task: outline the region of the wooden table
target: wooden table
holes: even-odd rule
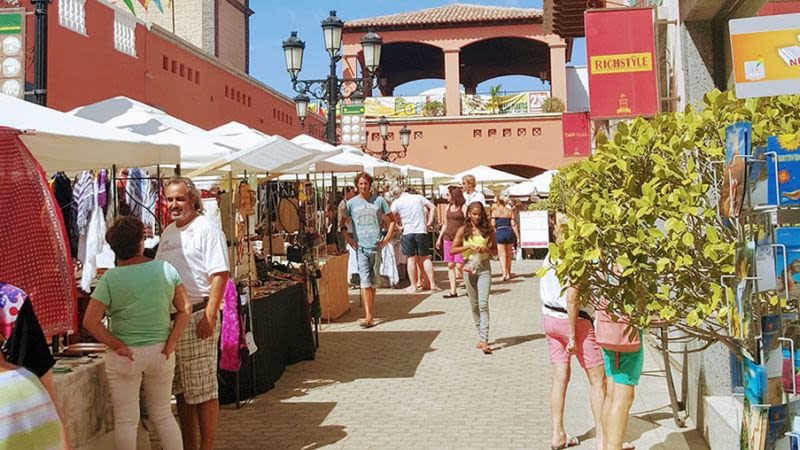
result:
[[[349,278],[348,269],[348,254],[329,256],[326,261],[320,264],[320,268],[322,276],[318,281],[320,294],[320,303],[323,318],[327,318],[328,322],[339,318],[350,310],[350,306],[348,290],[348,282]]]

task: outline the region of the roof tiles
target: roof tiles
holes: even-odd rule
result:
[[[403,13],[349,21],[345,23],[345,28],[359,28],[372,27],[381,28],[404,27],[418,27],[430,25],[462,25],[495,22],[513,21],[514,22],[530,20],[532,22],[541,20],[543,15],[542,10],[530,8],[499,7],[457,3],[444,6]]]

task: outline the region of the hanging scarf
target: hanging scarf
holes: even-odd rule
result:
[[[97,180],[98,196],[98,207],[102,209],[104,213],[107,212],[107,197],[108,199],[106,186],[108,182],[107,175],[105,170],[100,170],[98,174]]]
[[[128,179],[126,185],[126,195],[132,216],[142,218],[142,210],[145,204],[145,186],[142,179],[147,177],[147,173],[143,170],[139,168],[128,168]]]
[[[25,302],[28,297],[26,293],[13,285],[0,282],[0,333],[5,339],[9,338],[23,303]]]
[[[80,235],[85,235],[88,227],[91,213],[94,206],[94,182],[91,172],[85,171],[78,175],[73,186],[73,202],[75,206],[76,218],[76,224],[77,230]]]
[[[243,323],[239,314],[238,296],[234,281],[230,279],[227,282],[224,297],[224,301],[223,318],[221,327],[220,350],[220,358],[219,367],[224,370],[235,372],[239,371],[241,364],[241,349],[246,348],[247,346],[244,338]]]

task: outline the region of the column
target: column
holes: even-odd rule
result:
[[[566,52],[567,44],[563,43],[550,44],[550,74],[551,96],[560,98],[563,102],[566,109],[567,103],[567,92],[566,69]]]
[[[460,50],[444,50],[445,68],[445,104],[447,116],[457,116],[461,115],[460,73]]]

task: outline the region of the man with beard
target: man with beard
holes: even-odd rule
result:
[[[156,258],[167,261],[177,269],[192,305],[192,317],[175,350],[176,360],[176,371],[173,384],[173,392],[176,396],[184,448],[195,449],[198,424],[200,436],[200,450],[213,449],[219,409],[217,377],[217,359],[220,330],[219,311],[229,273],[226,239],[221,229],[210,219],[202,215],[203,211],[200,193],[189,179],[176,177],[166,181],[165,194],[173,223],[164,230]]]

